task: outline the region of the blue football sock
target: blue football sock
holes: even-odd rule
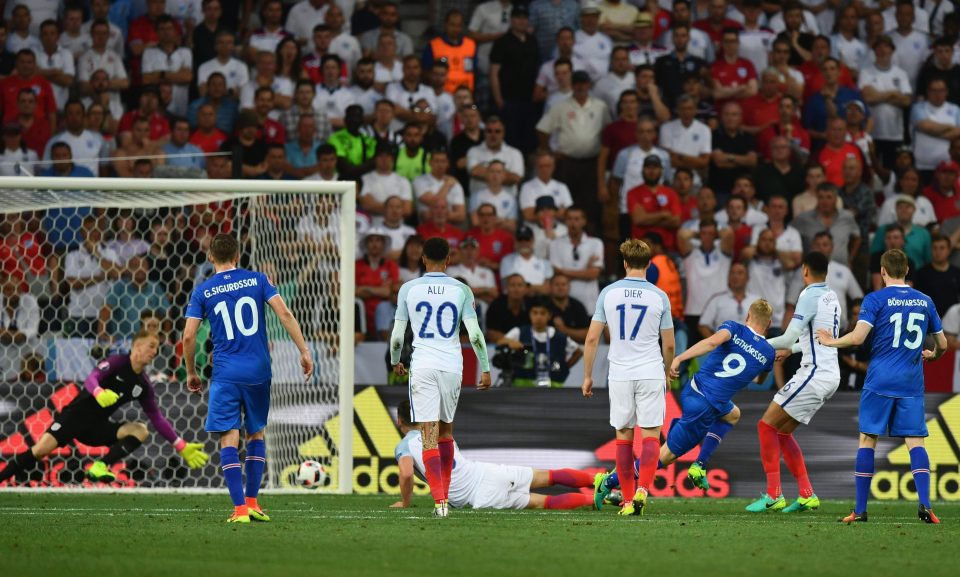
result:
[[[857,453],[855,469],[856,495],[855,513],[864,513],[867,509],[867,502],[875,469],[874,456],[874,449],[870,448],[860,448]]]
[[[242,467],[239,458],[237,447],[223,447],[220,452],[221,466],[224,478],[234,506],[241,506],[245,505],[245,499],[242,475]]]
[[[262,438],[248,442],[246,446],[245,468],[246,476],[246,489],[245,493],[247,498],[256,498],[260,488],[265,465],[265,459],[266,455],[265,442]]]
[[[607,477],[604,483],[606,488],[611,490],[620,486],[618,474],[615,471]]]
[[[930,465],[928,455],[924,447],[920,446],[910,450],[910,455],[911,467],[918,496],[918,502],[928,508],[930,507]]]
[[[713,453],[719,446],[724,436],[732,429],[733,425],[724,421],[719,421],[710,427],[702,442],[700,451],[696,461],[703,465],[708,463]]]

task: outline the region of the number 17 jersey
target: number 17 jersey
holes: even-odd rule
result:
[[[395,320],[410,321],[413,337],[413,351],[410,370],[430,369],[461,374],[463,369],[463,359],[458,327],[463,319],[477,318],[473,292],[467,285],[442,273],[427,273],[421,277],[402,284],[399,292]]]
[[[608,355],[610,381],[629,381],[653,379],[665,380],[665,367],[659,342],[660,330],[673,328],[669,298],[664,292],[645,279],[627,277],[607,286],[599,295],[593,320],[608,324],[610,333],[610,343]]]

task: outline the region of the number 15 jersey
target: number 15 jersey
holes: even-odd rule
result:
[[[665,379],[665,367],[659,342],[660,330],[673,328],[669,298],[664,292],[645,279],[627,277],[607,286],[599,295],[593,320],[609,325],[610,335],[610,345],[608,355],[610,381],[628,381],[654,379]]]
[[[404,283],[399,291],[395,320],[410,321],[413,334],[413,351],[410,370],[430,369],[461,374],[463,369],[463,359],[458,327],[463,319],[477,318],[473,292],[467,285],[442,273],[427,273],[421,277]]]

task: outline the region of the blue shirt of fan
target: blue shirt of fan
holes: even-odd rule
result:
[[[255,385],[269,382],[272,376],[265,318],[265,310],[269,300],[279,293],[264,273],[240,269],[233,269],[215,274],[194,289],[186,311],[186,318],[207,319],[210,325],[210,333],[213,344],[213,381],[245,385]]]
[[[865,322],[872,326],[871,356],[863,388],[880,395],[897,398],[919,396],[924,394],[924,378],[922,353],[925,335],[942,332],[941,320],[932,299],[923,293],[905,285],[887,287],[869,294],[863,300],[858,322]]]
[[[714,407],[721,408],[727,405],[738,392],[744,388],[760,374],[773,369],[776,351],[767,342],[763,336],[755,333],[747,326],[731,321],[726,321],[717,329],[730,331],[731,338],[711,352],[702,363],[694,378],[696,384],[701,393]]]

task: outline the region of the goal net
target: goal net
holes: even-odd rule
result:
[[[212,461],[199,470],[188,470],[170,445],[153,430],[145,445],[114,466],[117,487],[214,489],[222,487],[216,436],[204,433],[207,400],[186,392],[183,355],[196,354],[198,370],[207,382],[210,376],[212,347],[206,321],[201,326],[196,351],[183,351],[180,341],[186,308],[192,289],[214,272],[205,254],[216,233],[236,234],[241,246],[241,266],[266,273],[300,322],[317,367],[310,381],[303,377],[297,349],[271,310],[265,313],[272,360],[271,412],[266,434],[268,455],[264,486],[273,489],[291,488],[298,465],[307,458],[324,462],[330,474],[327,489],[346,493],[352,489],[355,207],[353,182],[44,178],[0,178],[0,290],[0,466],[35,443],[53,422],[55,415],[82,390],[84,380],[103,357],[128,351],[131,337],[142,328],[152,328],[161,334],[161,349],[149,370],[161,411],[185,440],[202,442]],[[6,483],[7,487],[90,487],[82,472],[108,449],[76,443],[59,449],[25,478]],[[148,421],[138,402],[128,403],[112,414],[113,421]]]

